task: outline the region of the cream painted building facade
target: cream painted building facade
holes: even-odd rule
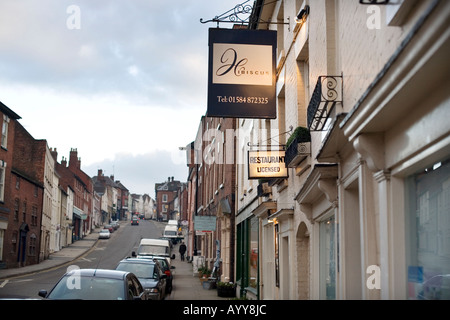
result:
[[[424,1],[404,0],[384,5],[366,5],[350,0],[281,0],[277,1],[256,1],[254,6],[261,6],[261,11],[253,10],[259,21],[254,28],[278,30],[277,85],[277,120],[237,119],[237,127],[241,136],[237,147],[236,242],[236,278],[240,294],[252,299],[450,299],[450,140],[448,120],[450,113],[450,40],[450,2],[431,0]],[[299,125],[310,130],[310,141],[303,141],[287,147],[286,154],[296,153],[288,165],[289,175],[288,179],[273,179],[267,182],[247,179],[246,154],[250,147],[268,144],[283,146]]]

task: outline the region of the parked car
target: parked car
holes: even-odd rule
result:
[[[116,230],[119,228],[119,224],[117,220],[113,221],[112,220],[111,224],[115,231]]]
[[[39,290],[39,296],[49,299],[92,300],[148,300],[147,293],[136,276],[133,273],[124,271],[99,269],[75,269],[65,274],[52,289],[48,294],[46,290]]]
[[[131,272],[137,276],[147,294],[150,299],[155,300],[164,300],[166,293],[166,283],[167,275],[163,271],[158,261],[148,259],[126,258],[120,262],[116,268],[116,270]]]
[[[110,234],[111,234],[109,230],[110,229],[101,229],[99,233],[99,237],[97,238],[102,239],[108,239],[110,238]]]
[[[174,267],[176,266],[171,266],[169,262],[165,257],[159,256],[154,256],[153,259],[158,261],[163,271],[167,276],[166,283],[166,293],[169,294],[172,292],[173,284],[172,286],[173,280],[173,275],[171,270],[176,268]]]
[[[133,216],[131,219],[131,225],[139,225],[139,220],[137,216]]]
[[[108,229],[110,232],[111,233],[115,232],[114,231],[114,229],[112,225],[108,224],[104,226],[104,229]]]

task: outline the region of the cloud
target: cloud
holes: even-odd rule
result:
[[[128,153],[119,153],[115,155],[113,159],[106,159],[87,166],[83,166],[83,159],[81,159],[82,170],[92,177],[97,175],[99,169],[103,169],[103,174],[109,176],[114,175],[114,180],[120,180],[123,185],[132,193],[142,194],[147,193],[154,199],[154,191],[155,183],[160,183],[166,181],[169,176],[184,183],[187,180],[188,170],[186,163],[174,159],[174,154],[164,150],[158,150],[150,153],[135,155]]]
[[[235,1],[188,0],[155,1],[141,0],[102,1],[82,0],[0,0],[0,100],[22,117],[20,121],[34,138],[47,140],[49,147],[58,149],[60,155],[68,157],[70,148],[77,148],[83,164],[95,175],[100,167],[110,174],[114,165],[116,178],[134,186],[129,189],[138,193],[152,192],[154,182],[163,182],[169,175],[181,180],[187,175],[187,168],[175,154],[180,146],[184,146],[194,140],[201,116],[206,112],[208,28],[217,26],[200,24],[200,18],[209,19],[233,8]],[[79,6],[80,20],[76,29],[67,27],[74,11],[67,11],[71,5]]]
[[[51,86],[59,90],[77,92],[84,95],[99,92],[113,92],[128,96],[133,99],[170,106],[172,108],[182,108],[199,101],[205,103],[207,63],[207,27],[199,23],[199,17],[217,15],[215,11],[208,10],[209,1],[190,1],[178,0],[169,2],[136,0],[130,1],[99,1],[81,0],[76,3],[80,10],[80,29],[71,29],[67,28],[67,20],[72,18],[72,13],[66,10],[75,2],[49,0],[34,1],[28,0],[17,1],[7,0],[0,3],[0,37],[0,69],[4,78],[15,83]],[[140,70],[137,78],[136,70]]]

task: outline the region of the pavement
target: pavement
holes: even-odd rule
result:
[[[217,289],[209,289],[211,290],[204,289],[202,284],[198,276],[193,274],[193,264],[186,261],[181,261],[178,251],[178,245],[176,245],[171,252],[176,254],[176,259],[172,259],[172,265],[176,267],[173,271],[174,278],[173,279],[173,290],[170,295],[166,296],[166,300],[229,300],[230,298],[217,297]]]
[[[8,279],[27,275],[39,272],[69,264],[85,255],[94,247],[98,240],[98,233],[102,229],[98,228],[83,238],[56,252],[50,254],[49,258],[40,263],[23,267],[4,269],[0,269],[0,281]]]
[[[96,229],[90,234],[68,246],[63,248],[57,252],[50,254],[49,258],[38,264],[23,267],[4,269],[0,269],[0,285],[5,280],[45,271],[50,269],[72,264],[76,260],[87,254],[93,249],[97,242],[100,229]],[[177,258],[172,260],[172,264],[176,268],[172,270],[174,275],[173,284],[173,290],[171,294],[166,296],[166,300],[229,300],[230,298],[217,297],[217,289],[204,289],[199,277],[193,274],[193,264],[186,261],[181,261],[178,251],[178,244],[172,249]]]

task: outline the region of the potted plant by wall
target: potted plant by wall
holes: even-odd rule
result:
[[[285,162],[287,167],[295,167],[302,161],[310,154],[310,147],[311,137],[309,129],[299,126],[294,131],[287,141],[286,146],[286,155]]]
[[[202,278],[204,273],[206,273],[208,269],[207,268],[206,266],[201,266],[203,267],[199,267],[198,270],[198,274],[199,278]]]
[[[218,282],[217,285],[217,293],[219,297],[235,297],[236,295],[236,286],[234,283],[230,282]]]

